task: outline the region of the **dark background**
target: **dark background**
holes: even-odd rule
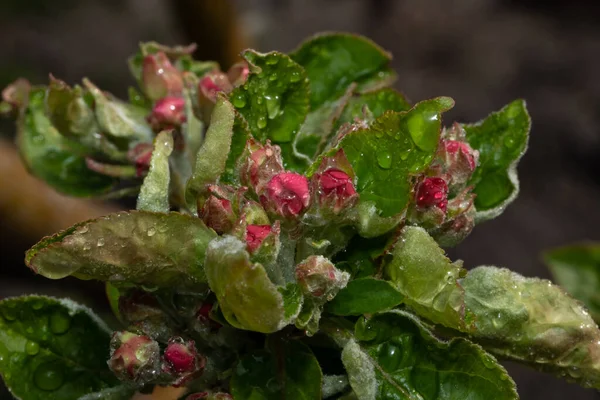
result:
[[[323,30],[351,31],[369,36],[394,54],[393,64],[399,75],[396,86],[414,101],[441,95],[452,96],[457,102],[445,121],[475,122],[515,98],[526,98],[533,121],[530,148],[520,165],[521,195],[500,218],[477,227],[472,235],[450,254],[463,259],[468,267],[485,264],[508,267],[527,276],[550,277],[540,261],[541,250],[574,241],[600,239],[600,157],[600,27],[600,1],[466,0],[163,0],[1,0],[0,5],[0,83],[2,87],[20,75],[45,84],[48,71],[72,84],[87,75],[102,88],[124,96],[127,85],[133,83],[124,61],[135,49],[140,40],[154,40],[168,44],[198,42],[198,57],[218,59],[227,67],[242,48],[249,46],[262,50],[292,50],[304,37]],[[0,297],[37,291],[81,299],[83,292],[96,294],[84,301],[97,307],[106,307],[99,284],[70,280],[55,282],[34,277],[22,264],[23,252],[39,239],[39,233],[49,233],[70,222],[65,204],[55,198],[55,212],[30,212],[31,199],[14,202],[19,195],[33,196],[42,204],[51,195],[41,184],[21,195],[18,185],[9,186],[6,175],[0,188]],[[523,400],[572,398],[584,400],[600,398],[595,391],[583,389],[547,375],[509,364]],[[0,121],[0,130],[6,139],[13,135],[13,125]],[[89,215],[103,211],[81,203],[77,207],[91,207]],[[35,225],[20,223],[35,215]],[[0,391],[0,399],[10,398]],[[4,201],[11,194],[13,202]]]

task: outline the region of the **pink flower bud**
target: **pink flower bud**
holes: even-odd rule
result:
[[[153,150],[153,145],[150,143],[141,143],[138,144],[128,152],[127,157],[136,167],[137,176],[141,177],[145,175],[149,168]]]
[[[110,358],[108,362],[109,367],[118,378],[124,381],[133,381],[137,383],[144,383],[152,379],[156,373],[159,362],[159,348],[158,343],[149,337],[135,334],[127,331],[113,333],[111,341],[111,351]]]
[[[261,202],[267,211],[270,211],[286,218],[291,218],[296,217],[306,209],[310,202],[310,196],[307,177],[299,174],[290,172],[284,172],[276,175],[268,182],[266,189],[265,194],[260,197]]]
[[[216,101],[216,97],[218,92],[222,92],[229,93],[233,88],[226,74],[219,72],[212,72],[203,77],[200,81],[199,86],[199,92],[200,100],[206,99],[213,103],[217,102]]]
[[[426,177],[423,181],[417,188],[416,201],[417,206],[423,208],[436,207],[445,212],[446,210],[448,202],[447,198],[448,194],[448,185],[444,179],[437,177]]]
[[[247,160],[241,169],[241,179],[244,184],[252,187],[257,194],[261,193],[271,178],[277,174],[284,172],[283,162],[281,156],[279,146],[274,146],[267,142],[264,146],[257,142],[251,139],[246,146]]]
[[[358,195],[350,176],[344,172],[338,169],[333,168],[327,170],[321,174],[315,174],[318,184],[318,193],[320,206],[331,208],[335,214],[355,204],[358,199]]]
[[[236,220],[236,216],[232,209],[232,205],[230,200],[211,195],[205,202],[200,212],[200,216],[207,226],[215,230],[219,234],[227,233],[232,229]]]
[[[186,121],[185,106],[185,101],[182,97],[168,96],[157,101],[155,104],[151,113],[147,119],[155,131],[159,131],[165,129],[171,129],[179,126]]]
[[[231,84],[236,87],[244,84],[248,78],[250,71],[247,62],[243,61],[237,63],[230,67],[227,73],[228,79]]]
[[[151,100],[155,101],[167,96],[174,95],[181,95],[183,88],[183,82],[181,72],[173,66],[167,56],[164,52],[159,52],[154,54],[148,55],[143,59],[142,74],[142,86],[145,93]]]
[[[251,253],[255,251],[259,248],[263,241],[271,232],[271,225],[248,225],[246,229],[246,238],[247,248]]]
[[[205,358],[197,352],[194,341],[186,341],[180,337],[174,337],[169,340],[167,347],[164,352],[163,358],[165,363],[162,370],[176,378],[172,385],[178,387],[193,377],[202,373],[206,362]]]
[[[349,274],[339,270],[326,258],[322,256],[311,256],[297,265],[295,273],[297,281],[305,294],[311,295],[316,298],[322,298],[326,300],[332,299],[341,288],[345,287],[349,279]]]

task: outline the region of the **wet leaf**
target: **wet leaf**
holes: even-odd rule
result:
[[[308,347],[300,342],[292,340],[286,341],[271,339],[268,343],[269,350],[260,350],[243,357],[234,369],[231,381],[231,391],[235,399],[272,400],[278,400],[282,399],[291,400],[320,400],[321,396],[322,373],[316,358]]]
[[[387,67],[392,56],[367,38],[355,35],[342,33],[327,33],[314,36],[300,45],[291,55],[292,59],[305,69],[310,83],[310,99],[311,109],[316,109],[328,100],[339,98],[352,83],[368,82],[368,87],[374,87],[379,73],[384,72],[380,78],[389,84],[389,75],[383,71],[389,71]]]
[[[229,152],[226,164],[225,172],[221,175],[220,182],[227,183],[235,183],[239,184],[239,178],[238,163],[244,151],[247,142],[251,137],[250,131],[247,123],[236,111],[236,116],[234,122],[232,139],[230,152]]]
[[[586,244],[572,245],[559,248],[548,251],[544,254],[544,259],[556,281],[562,287],[574,297],[584,303],[588,308],[596,321],[600,321],[600,245],[596,243],[588,243]]]
[[[475,124],[464,124],[467,140],[472,148],[478,150],[480,154],[478,165],[468,184],[475,186],[474,191],[476,195],[475,204],[477,210],[476,221],[480,222],[494,218],[502,213],[507,206],[516,198],[519,190],[519,183],[516,170],[519,160],[526,151],[531,123],[524,100],[516,100],[497,112],[491,114],[483,120]]]
[[[149,171],[143,182],[137,201],[137,209],[142,211],[161,212],[166,213],[170,211],[169,194],[170,173],[169,162],[169,157],[173,150],[173,137],[171,131],[161,131],[155,140]]]
[[[404,302],[420,314],[433,322],[467,333],[491,352],[502,357],[524,362],[541,370],[551,372],[588,387],[600,388],[600,331],[588,313],[579,302],[568,296],[560,287],[553,285],[548,281],[535,278],[527,278],[506,269],[485,266],[466,271],[457,263],[451,264],[434,240],[420,227],[405,227],[393,253],[393,258],[386,268],[387,275],[405,297]]]
[[[69,300],[59,299],[41,296],[25,296],[16,298],[8,298],[0,301],[0,372],[6,385],[16,398],[31,400],[75,400],[92,391],[99,391],[119,384],[107,367],[106,358],[109,351],[110,332],[104,323],[88,309]]]
[[[115,185],[116,180],[92,171],[87,168],[83,150],[79,144],[62,136],[50,122],[44,113],[44,90],[35,90],[30,93],[29,105],[21,111],[18,123],[18,130],[17,143],[22,159],[30,172],[50,185],[58,191],[75,197],[90,197],[106,193]]]
[[[372,319],[359,319],[355,329],[356,340],[349,340],[342,353],[342,359],[349,375],[350,384],[360,400],[369,400],[395,398],[420,400],[455,399],[518,399],[515,384],[502,366],[479,346],[463,338],[456,338],[446,342],[439,340],[415,317],[408,313],[400,311],[395,311],[375,315]]]
[[[71,275],[79,278],[131,283],[151,287],[192,287],[206,280],[203,267],[205,253],[208,244],[216,235],[211,229],[207,228],[201,220],[197,218],[173,212],[167,214],[141,211],[132,211],[113,214],[78,224],[53,236],[45,238],[28,251],[26,255],[26,264],[34,271],[50,279],[59,279]]]
[[[264,268],[261,264],[251,262],[245,244],[232,236],[226,236],[213,240],[208,247],[205,267],[209,285],[219,301],[220,308],[228,322],[235,327],[265,333],[276,332],[292,322],[300,310],[301,303],[296,296],[284,296],[285,292],[272,283]],[[294,305],[291,309],[286,306],[286,298],[290,299]]]
[[[248,50],[242,54],[250,66],[250,74],[245,84],[233,90],[229,97],[238,111],[247,121],[252,135],[263,144],[269,140],[281,147],[283,159],[286,168],[302,172],[308,165],[306,161],[297,157],[293,154],[292,143],[309,110],[308,95],[308,84],[304,70],[285,54],[274,52],[264,54]]]
[[[402,94],[394,89],[390,88],[385,88],[360,95],[354,96],[348,102],[336,124],[337,129],[344,123],[354,123],[356,118],[361,120],[365,119],[364,108],[366,106],[372,117],[376,118],[382,115],[387,111],[408,111],[411,107],[410,103],[406,100]]]
[[[393,285],[386,281],[368,277],[350,281],[347,286],[340,291],[333,300],[326,304],[326,311],[332,314],[341,316],[369,314],[384,311],[390,309],[402,303],[403,297]]]

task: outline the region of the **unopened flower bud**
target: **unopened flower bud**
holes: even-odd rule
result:
[[[233,88],[226,74],[222,72],[212,72],[203,77],[200,81],[199,86],[199,94],[201,103],[205,98],[214,104],[216,101],[217,93],[220,92],[229,93]]]
[[[219,234],[227,233],[232,229],[236,220],[236,216],[232,209],[232,205],[230,200],[211,195],[205,202],[200,212],[200,216],[207,226],[215,230]]]
[[[296,173],[288,172],[284,172],[274,176],[268,183],[264,193],[260,198],[261,202],[266,210],[274,213],[285,218],[295,218],[307,208],[310,202],[310,195],[307,177]]]
[[[283,163],[280,152],[279,146],[274,146],[267,142],[264,146],[253,140],[249,140],[246,146],[247,160],[241,169],[241,177],[242,183],[253,188],[256,193],[260,194],[272,177],[284,171]]]
[[[271,232],[271,225],[248,225],[246,229],[246,241],[248,250],[252,253],[258,249],[264,240]]]
[[[15,109],[23,107],[28,104],[29,94],[31,89],[31,85],[27,79],[20,78],[15,81],[2,90],[2,100],[7,103]]]
[[[458,187],[463,187],[476,169],[480,152],[471,148],[466,139],[466,133],[460,124],[455,123],[452,127],[443,131],[442,138],[439,145],[436,158],[432,164],[431,169],[437,175],[443,175],[447,176],[448,185],[454,190]]]
[[[183,98],[174,96],[168,96],[157,101],[153,108],[151,114],[147,117],[148,121],[155,131],[159,131],[165,129],[171,129],[179,126],[186,121],[185,106],[185,101]]]
[[[444,179],[437,177],[426,177],[418,186],[416,193],[416,203],[418,207],[425,208],[436,207],[445,212],[448,202],[448,185]]]
[[[475,226],[475,217],[476,211],[474,205],[474,200],[475,196],[470,192],[469,187],[460,194],[450,201],[448,205],[447,220],[438,228],[433,230],[431,234],[441,246],[448,247],[455,246],[467,237]]]
[[[164,52],[159,52],[146,56],[143,61],[142,72],[142,87],[147,96],[154,101],[158,100],[167,96],[176,95],[181,95],[183,88],[183,82],[181,72],[171,64],[170,60]]]
[[[163,358],[165,363],[163,367],[164,372],[168,373],[176,378],[172,386],[179,386],[190,379],[194,376],[200,375],[203,371],[206,361],[204,357],[197,352],[194,341],[186,341],[180,337],[175,337],[170,339],[166,349],[165,349]]]
[[[248,63],[243,61],[237,63],[230,67],[227,73],[228,79],[231,84],[235,87],[242,85],[245,83],[250,73]]]
[[[350,176],[341,170],[332,168],[320,174],[315,175],[317,182],[317,191],[321,207],[325,207],[330,209],[336,214],[345,209],[355,204],[358,199],[358,195]]]
[[[151,380],[156,375],[160,360],[160,351],[158,343],[149,337],[132,333],[125,331],[114,333],[111,340],[111,352],[108,364],[110,368],[121,381],[132,381],[138,383],[145,383]]]
[[[136,167],[136,172],[138,177],[144,176],[149,169],[150,162],[152,157],[153,147],[152,143],[139,143],[128,152],[127,157]]]
[[[350,278],[349,274],[338,269],[325,257],[313,255],[297,265],[295,270],[296,280],[300,285],[305,294],[318,298],[329,300],[335,296],[339,290],[346,286]]]

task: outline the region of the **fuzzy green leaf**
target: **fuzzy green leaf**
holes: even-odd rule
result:
[[[503,357],[524,362],[544,371],[552,372],[577,382],[586,387],[600,388],[600,331],[586,310],[559,287],[552,285],[549,281],[524,277],[508,270],[492,267],[478,267],[468,272],[457,263],[452,264],[445,256],[435,241],[420,227],[405,227],[393,253],[393,259],[386,267],[386,274],[405,297],[405,303],[431,321],[469,334],[491,352]]]
[[[382,217],[388,217],[401,213],[408,205],[411,188],[411,176],[424,171],[431,161],[437,148],[441,127],[441,113],[451,108],[455,102],[451,99],[444,96],[430,100],[420,102],[407,112],[387,112],[373,122],[370,126],[354,130],[345,135],[338,147],[343,149],[357,176],[356,188],[360,196],[361,202],[374,202]]]
[[[80,145],[62,136],[52,125],[44,113],[44,90],[33,90],[30,95],[28,106],[22,110],[19,118],[17,142],[22,159],[31,173],[43,180],[58,191],[68,195],[80,197],[88,197],[107,193],[117,182],[112,178],[93,172],[87,168],[83,150]]]
[[[263,54],[247,49],[243,54],[250,67],[250,74],[245,84],[233,90],[230,96],[232,102],[239,112],[247,121],[252,135],[262,143],[270,140],[281,147],[283,160],[288,169],[303,171],[307,165],[306,161],[297,157],[293,154],[292,143],[309,110],[308,89],[308,84],[304,70],[285,54],[274,52]]]
[[[321,399],[321,393],[322,373],[317,360],[310,349],[299,341],[280,341],[272,338],[268,343],[269,350],[260,350],[243,357],[234,369],[231,381],[231,392],[235,399],[269,400],[317,400]]]
[[[348,372],[351,386],[360,400],[393,399],[436,400],[489,399],[518,399],[514,383],[502,366],[479,346],[463,338],[456,338],[446,342],[439,340],[415,317],[405,312],[396,311],[376,315],[369,320],[361,319],[356,326],[355,333],[357,341],[351,339],[345,346],[342,355],[342,359]]]
[[[197,153],[194,171],[192,176],[187,184],[186,193],[186,200],[189,206],[195,206],[197,196],[203,192],[207,184],[215,183],[225,170],[228,157],[231,147],[233,132],[235,113],[231,103],[223,96],[219,96],[211,117],[211,121],[204,142]]]
[[[79,278],[131,283],[153,287],[192,287],[198,283],[206,281],[203,265],[207,245],[216,235],[211,229],[207,228],[200,219],[174,212],[166,214],[141,211],[132,211],[113,214],[78,224],[53,236],[45,238],[28,251],[26,255],[26,264],[36,272],[50,279],[59,279],[71,275]]]
[[[516,198],[519,190],[519,183],[516,170],[519,160],[526,151],[531,123],[524,100],[516,100],[497,112],[491,114],[483,120],[475,124],[469,124],[463,125],[469,145],[480,152],[479,163],[468,184],[474,185],[475,203],[477,211],[476,220],[480,222],[494,218],[502,213],[507,206]]]
[[[118,382],[106,365],[106,358],[109,353],[110,330],[87,308],[69,301],[40,296],[27,296],[0,300],[0,373],[6,385],[16,398],[31,400],[76,400],[86,394],[116,386]]]
[[[236,116],[233,128],[233,134],[231,144],[231,148],[227,158],[225,172],[221,175],[220,182],[227,183],[239,183],[239,178],[238,163],[242,154],[243,154],[247,142],[251,137],[247,122],[236,112]]]
[[[217,297],[221,310],[229,323],[237,328],[266,333],[276,332],[292,322],[300,311],[301,302],[295,296],[284,296],[286,290],[281,290],[270,280],[264,267],[260,264],[251,262],[244,243],[232,236],[225,236],[214,240],[210,243],[207,252],[205,270],[210,287]],[[292,310],[286,307],[286,297],[290,299],[295,305]]]
[[[561,286],[574,297],[584,303],[587,307],[596,321],[600,321],[600,244],[594,243],[573,245],[550,250],[544,254],[544,259],[556,281]]]
[[[388,71],[387,67],[392,56],[370,40],[360,36],[342,33],[328,33],[315,36],[302,44],[291,55],[292,59],[302,66],[306,71],[310,84],[310,103],[313,110],[319,107],[327,101],[339,98],[352,83],[368,82],[368,87],[374,87],[380,72]],[[389,75],[384,73],[380,77],[385,83],[389,83]]]
[[[170,211],[169,196],[169,186],[170,178],[169,157],[173,150],[173,137],[170,131],[161,131],[154,142],[154,148],[149,170],[147,175],[144,179],[137,201],[137,209],[142,211],[161,212],[166,213]]]
[[[402,303],[403,297],[393,285],[389,282],[372,278],[364,278],[350,281],[346,287],[341,290],[331,302],[327,303],[326,311],[335,315],[339,315],[343,316],[350,315],[359,315],[384,311],[392,308]]]

